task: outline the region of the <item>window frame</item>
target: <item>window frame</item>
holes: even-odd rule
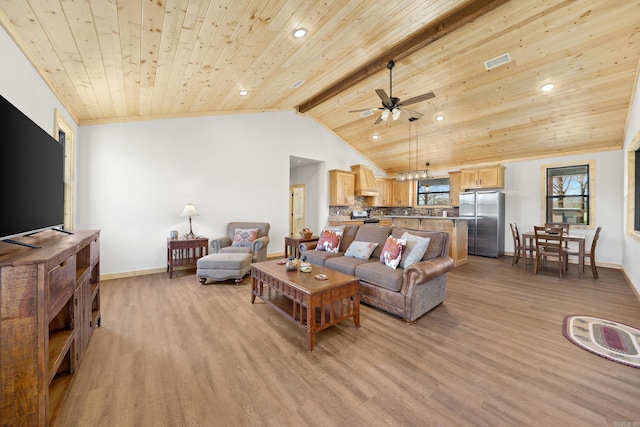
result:
[[[588,166],[588,224],[571,223],[572,228],[579,229],[594,229],[596,223],[595,212],[596,196],[595,173],[595,160],[585,160],[583,161],[578,161],[541,165],[541,175],[540,173],[541,183],[540,188],[541,194],[540,201],[541,223],[547,223],[547,209],[548,193],[547,195],[548,185],[547,177],[549,169],[567,168],[571,167],[584,166]]]
[[[416,197],[415,201],[416,207],[431,207],[446,206],[450,206],[451,202],[451,183],[449,177],[432,177],[434,178],[422,179],[416,181]],[[433,192],[431,191],[421,192],[420,190],[421,186],[420,183],[426,181],[445,181],[446,179],[448,186],[447,191],[437,191]],[[444,204],[428,204],[429,194],[446,194],[448,199],[448,203]],[[420,196],[425,194],[425,204],[420,204]],[[430,184],[427,185],[431,188],[433,186]]]
[[[633,140],[628,146],[626,150],[627,162],[627,178],[625,200],[626,198],[626,213],[627,217],[625,234],[636,240],[640,241],[640,230],[636,229],[635,225],[640,213],[636,207],[640,204],[640,184],[639,180],[640,170],[640,165],[636,160],[640,155],[637,151],[640,151],[640,131],[635,136]]]
[[[59,142],[60,132],[65,133],[64,152],[64,229],[69,231],[73,230],[74,184],[74,144],[75,136],[73,128],[58,109],[54,109],[54,129],[53,136]]]

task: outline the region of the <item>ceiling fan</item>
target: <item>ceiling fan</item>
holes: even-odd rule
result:
[[[377,89],[375,90],[382,102],[382,107],[357,110],[352,110],[348,113],[378,110],[382,110],[381,114],[374,123],[374,125],[378,124],[383,121],[387,121],[390,115],[393,121],[398,119],[403,111],[407,113],[412,117],[418,119],[423,115],[421,113],[404,108],[406,106],[436,97],[434,93],[430,92],[402,101],[398,98],[393,97],[392,92],[392,70],[395,65],[394,61],[390,60],[387,65],[387,69],[389,69],[390,90],[389,95],[382,89]]]

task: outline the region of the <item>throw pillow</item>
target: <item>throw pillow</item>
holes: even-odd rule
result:
[[[400,262],[402,255],[404,249],[406,245],[406,240],[394,238],[391,234],[386,240],[382,252],[380,256],[380,262],[391,268],[396,269]]]
[[[234,238],[231,246],[238,247],[250,247],[255,240],[257,239],[258,229],[240,229],[236,228],[234,234]]]
[[[342,237],[343,232],[330,230],[325,229],[321,232],[317,246],[316,245],[316,250],[321,251],[325,251],[335,253],[339,252],[340,241]]]
[[[357,258],[363,260],[368,260],[373,252],[377,247],[378,243],[371,242],[353,241],[345,253],[345,256]]]
[[[415,235],[405,232],[400,238],[406,240],[406,248],[403,256],[400,262],[400,267],[405,268],[412,264],[420,261],[426,252],[430,242],[430,238]]]

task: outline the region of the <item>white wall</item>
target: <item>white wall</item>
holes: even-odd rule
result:
[[[77,133],[76,124],[54,94],[25,57],[2,27],[0,25],[0,55],[2,62],[0,69],[0,94],[48,133],[53,136],[54,124],[54,109],[58,109]]]
[[[534,226],[545,222],[541,209],[542,204],[541,195],[541,166],[560,163],[595,161],[595,197],[592,202],[595,203],[595,216],[593,220],[594,228],[589,230],[573,229],[572,234],[585,234],[588,249],[597,226],[603,226],[597,246],[597,259],[599,263],[621,267],[622,261],[623,233],[622,222],[624,201],[621,189],[623,184],[623,152],[619,150],[596,153],[510,163],[503,163],[506,167],[505,176],[505,251],[513,253],[513,245],[509,223],[516,222],[521,232],[532,230]]]
[[[147,270],[166,266],[166,238],[171,230],[178,230],[180,234],[188,232],[188,220],[179,216],[185,203],[193,202],[201,215],[193,218],[194,233],[212,238],[222,236],[229,221],[265,221],[271,224],[269,253],[284,252],[284,236],[288,234],[289,185],[290,181],[289,156],[322,160],[325,169],[308,176],[310,209],[317,209],[318,215],[312,227],[315,231],[328,217],[327,169],[349,169],[350,164],[371,163],[312,120],[291,112],[279,112],[149,121],[81,127],[79,135],[77,181],[79,207],[76,226],[81,229],[101,229],[101,274],[108,274]]]
[[[623,259],[622,263],[624,271],[634,286],[638,294],[640,294],[640,241],[634,239],[629,236],[625,235],[623,245]],[[632,106],[630,111],[628,124],[625,135],[625,141],[624,145],[625,151],[633,140],[636,135],[640,132],[640,78],[639,76],[636,86],[634,97],[632,101]],[[627,187],[627,166],[625,157],[624,166],[624,192],[625,200],[628,196]],[[626,224],[628,212],[624,213],[623,224]],[[635,167],[640,167],[637,163]]]

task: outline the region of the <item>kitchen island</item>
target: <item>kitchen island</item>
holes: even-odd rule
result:
[[[330,217],[328,221],[328,226],[352,225],[363,225],[366,221],[363,219],[351,219],[347,217],[343,219],[339,217]],[[392,225],[392,220],[390,217],[383,219],[379,219],[379,225]]]
[[[392,220],[393,225],[410,229],[436,231],[447,231],[450,235],[449,256],[454,260],[454,266],[458,266],[467,263],[468,259],[468,226],[467,221],[474,218],[464,217],[449,217],[427,216],[415,216],[400,215],[396,216],[386,216]]]

